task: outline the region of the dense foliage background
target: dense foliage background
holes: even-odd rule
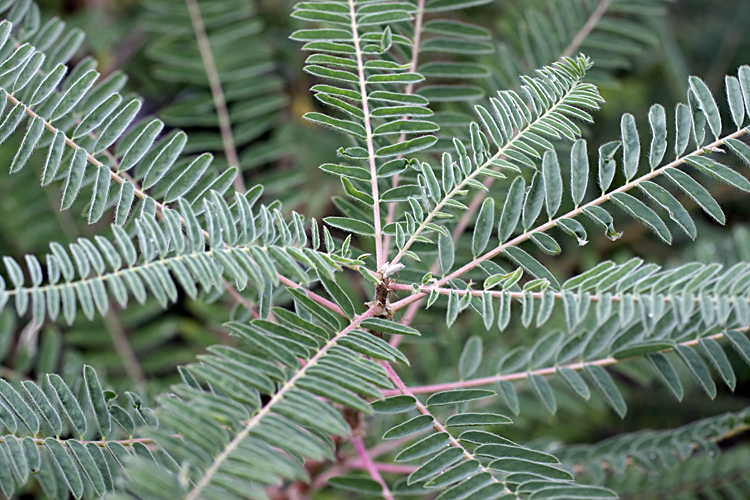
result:
[[[7,379],[20,379],[51,371],[79,372],[83,363],[96,367],[108,386],[155,396],[178,379],[177,365],[191,362],[211,344],[231,341],[218,326],[228,317],[247,318],[247,311],[228,295],[196,302],[184,297],[164,311],[155,300],[90,322],[80,315],[73,325],[47,324],[38,329],[6,312],[0,317],[0,374]],[[245,99],[248,106],[236,112],[247,122],[246,139],[239,149],[245,185],[264,184],[267,199],[281,199],[286,209],[319,218],[337,211],[331,199],[341,193],[339,180],[317,169],[319,164],[334,160],[342,137],[303,120],[302,114],[320,107],[308,89],[318,81],[302,71],[305,55],[287,36],[303,23],[289,17],[294,2],[287,0],[245,0],[239,3],[252,5],[259,33],[232,46],[227,58],[240,69],[256,68],[256,82],[274,87],[275,98],[255,101],[238,87],[238,107]],[[686,97],[688,75],[700,75],[716,95],[723,94],[724,74],[736,74],[737,67],[750,61],[750,2],[683,0],[665,4],[642,17],[645,42],[624,55],[596,62],[607,73],[591,73],[607,103],[596,115],[597,125],[583,130],[590,144],[600,144],[619,137],[619,115],[632,112],[645,132],[648,108],[657,101],[669,111]],[[38,2],[46,16],[56,14],[86,32],[86,41],[74,59],[95,57],[104,75],[121,70],[129,76],[128,89],[145,96],[144,111],[162,117],[168,125],[188,129],[194,150],[221,150],[210,113],[197,117],[183,105],[197,95],[188,71],[180,71],[180,54],[167,48],[184,34],[170,28],[160,11],[169,1],[82,0]],[[559,395],[559,410],[552,416],[527,389],[519,393],[526,418],[506,431],[507,438],[522,442],[594,443],[621,433],[676,427],[724,412],[743,410],[750,405],[750,369],[734,356],[737,385],[733,392],[719,383],[717,399],[711,404],[699,386],[684,377],[685,395],[679,405],[666,387],[637,363],[622,365],[612,371],[628,403],[628,413],[622,420],[596,395],[587,406]],[[733,262],[750,260],[749,201],[740,193],[716,182],[710,189],[727,214],[727,228],[720,228],[703,213],[694,213],[700,236],[696,243],[683,235],[667,247],[637,222],[620,222],[624,237],[611,242],[599,231],[589,231],[590,242],[581,248],[567,241],[560,256],[542,261],[560,277],[569,277],[607,258],[622,262],[634,256],[671,266],[690,260]],[[39,188],[37,167],[12,175],[0,168],[0,254],[23,259],[24,254],[45,254],[49,241],[65,242],[102,233],[107,221],[89,225],[74,212],[83,210],[85,202],[64,213],[57,209],[60,186]],[[451,329],[443,325],[444,308],[421,313],[414,325],[424,333],[420,339],[404,341],[403,350],[411,362],[411,369],[402,375],[409,386],[458,379],[459,358],[469,336],[479,335],[486,349],[477,376],[493,373],[498,360],[512,347],[529,344],[530,338],[512,324],[504,333],[485,331],[477,315],[462,315]],[[478,56],[492,73],[471,83],[487,92],[515,84],[503,63],[502,48],[521,49],[518,32],[526,24],[525,12],[562,2],[535,0],[504,0],[466,9],[459,16],[490,29],[497,52]],[[746,470],[750,443],[742,434],[719,443],[738,464],[737,480]],[[471,110],[470,102],[437,103],[459,125]],[[0,147],[0,165],[10,164],[21,135]],[[351,286],[346,291],[358,302],[370,301],[372,292]],[[331,491],[325,498],[352,498],[346,493]],[[678,498],[679,485],[661,498]],[[39,153],[31,159],[39,166],[45,159]],[[509,412],[500,401],[494,403],[499,412]]]

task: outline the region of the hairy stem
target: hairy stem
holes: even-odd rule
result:
[[[412,394],[422,394],[433,393],[448,390],[483,386],[495,384],[502,381],[515,381],[528,379],[531,375],[548,376],[556,374],[559,368],[566,368],[574,370],[582,370],[588,366],[608,366],[638,358],[617,359],[610,357],[589,361],[585,361],[527,371],[496,375],[492,376],[467,380],[412,387],[408,388]],[[725,333],[718,333],[713,335],[679,343],[677,346],[688,347],[693,347],[698,345],[701,339],[719,340],[724,338]],[[401,389],[383,390],[384,397],[402,394]],[[657,352],[671,352],[675,348],[669,348]],[[742,328],[737,331],[747,331],[749,328]]]
[[[214,253],[211,249],[204,252],[195,252],[183,254],[143,263],[135,267],[129,267],[114,271],[81,279],[74,283],[87,284],[97,281],[105,283],[114,277],[119,277],[128,272],[133,273],[136,269],[153,268],[157,266],[162,266],[168,269],[171,262],[176,261],[183,261],[187,258],[192,257],[196,257],[201,254],[210,256]],[[279,281],[290,288],[297,288],[305,291],[311,299],[338,314],[345,316],[345,313],[341,310],[339,306],[327,299],[315,293],[308,290],[301,285],[279,274]],[[67,286],[71,286],[69,282],[49,284],[33,288],[44,293],[53,288],[61,289]],[[7,296],[14,296],[19,293],[29,293],[32,289],[28,287],[24,287],[4,291]],[[228,253],[237,252],[242,252],[247,254],[251,258],[249,247],[226,247],[225,249]],[[224,283],[226,287],[233,289],[231,284],[225,281]]]
[[[526,297],[528,292],[515,292],[500,290],[462,290],[443,287],[433,287],[428,285],[424,285],[419,287],[420,292],[429,293],[436,291],[441,295],[448,295],[452,293],[462,296],[469,294],[476,297],[480,297],[485,294],[489,294],[495,297],[505,296],[517,300],[522,300]],[[412,291],[412,285],[397,283],[390,283],[389,288],[394,291]],[[529,292],[532,299],[541,300],[546,292]],[[598,302],[602,300],[602,295],[591,294],[588,299],[592,302]],[[611,295],[610,301],[617,303],[622,301],[622,295]],[[550,296],[557,300],[563,300],[563,292],[555,292]],[[724,295],[730,305],[736,301],[734,296]],[[672,296],[667,295],[663,297],[665,303],[669,303],[673,302]],[[633,302],[641,302],[641,297],[634,293],[632,296]],[[694,297],[693,302],[700,305],[701,297]],[[717,302],[722,295],[718,295],[711,301]],[[750,303],[750,297],[747,297],[743,300]]]
[[[376,259],[378,270],[382,267],[385,261],[381,220],[378,182],[376,158],[375,154],[374,143],[366,83],[364,64],[364,56],[360,44],[356,14],[356,0],[349,0],[349,12],[354,46],[356,57],[358,75],[365,129],[371,179],[371,193],[374,201],[373,205],[374,233],[376,252]]]
[[[358,327],[363,320],[374,316],[378,311],[378,307],[372,307],[358,317],[332,338],[303,366],[286,382],[279,389],[267,403],[251,418],[247,422],[240,432],[226,445],[220,454],[216,456],[211,464],[205,471],[201,478],[187,494],[183,500],[195,500],[199,499],[203,490],[207,487],[222,465],[238,447],[243,440],[247,438],[252,430],[260,424],[263,418],[270,414],[272,408],[282,400],[287,392],[292,389],[297,381],[305,376],[308,369],[317,365],[318,361],[342,338],[350,332]]]
[[[351,441],[364,467],[375,481],[379,483],[382,489],[382,495],[385,500],[395,500],[380,472],[369,455],[367,450],[361,438],[355,436]]]
[[[145,393],[147,386],[147,379],[133,350],[129,342],[125,331],[117,317],[110,309],[104,317],[105,324],[110,333],[115,349],[120,357],[126,372],[129,377],[135,381],[139,389]]]
[[[220,133],[226,158],[229,165],[240,167],[239,158],[232,130],[232,126],[220,78],[199,5],[197,0],[185,0],[199,49],[210,88],[219,125]],[[246,192],[241,170],[235,178],[234,185],[236,190],[240,192]]]
[[[612,1],[613,0],[602,0],[581,29],[576,34],[574,38],[562,53],[560,57],[570,57],[576,52],[582,43],[595,27],[598,22],[602,18]]]
[[[534,228],[526,231],[507,242],[474,259],[457,270],[444,277],[437,282],[436,286],[441,287],[453,279],[461,276],[478,266],[482,262],[492,259],[502,253],[506,248],[516,246],[530,238],[532,234],[544,232],[556,226],[560,220],[573,218],[582,214],[584,209],[602,204],[608,201],[614,193],[621,193],[637,187],[640,183],[658,176],[667,169],[676,167],[684,164],[686,158],[703,154],[707,151],[711,151],[721,147],[727,139],[740,137],[748,132],[747,127],[715,141],[708,145],[697,149],[690,154],[677,159],[661,167],[657,168],[638,178],[627,183],[622,186],[603,195],[584,205]],[[394,312],[399,310],[424,297],[427,293],[421,292],[400,300],[390,306]]]
[[[409,71],[413,73],[417,71],[419,55],[419,50],[421,42],[422,27],[424,19],[424,13],[426,0],[418,0],[417,7],[417,11],[415,15],[415,29],[412,47],[412,52]],[[396,202],[388,203],[388,212],[386,220],[386,226],[395,220],[396,210]],[[384,247],[385,259],[388,259],[390,252],[390,246],[392,237],[389,233],[384,236]],[[404,93],[408,95],[413,94],[416,86],[415,82],[411,82],[406,85]],[[396,174],[393,178],[392,187],[398,187],[401,175]],[[406,133],[402,133],[396,143],[406,140]],[[399,154],[398,159],[404,156]],[[404,117],[404,119],[409,119],[409,117]]]
[[[111,177],[116,183],[120,184],[132,181],[125,173],[114,171],[111,167],[104,164],[87,152],[87,161],[97,168],[104,167],[108,169]],[[146,193],[134,182],[133,183],[135,196],[141,199],[149,198],[155,203],[157,214],[161,215],[166,206],[155,199]],[[317,302],[340,314],[345,316],[338,306],[319,295],[309,290],[305,290],[309,296]],[[26,114],[33,118],[39,117],[43,122],[45,129],[49,130],[52,134],[56,134],[59,130],[49,122],[41,118],[29,107],[24,104],[24,110]],[[287,286],[295,288],[303,288],[301,285],[278,273],[279,280]],[[65,144],[74,149],[81,149],[81,146],[76,143],[65,135]],[[10,94],[6,94],[7,100],[15,106],[21,102]],[[202,229],[202,232],[206,241],[210,241],[210,236],[208,232]],[[180,220],[183,226],[186,222],[180,215]]]
[[[114,171],[108,166],[104,164],[87,152],[87,162],[96,167],[104,167],[109,170],[111,179],[120,184],[129,181],[121,173]],[[56,134],[59,130],[48,121],[42,118],[28,106],[23,104],[25,113],[32,118],[39,118],[42,122],[45,128],[53,134]],[[151,198],[154,202],[158,212],[164,211],[165,205],[152,198],[136,185],[134,192],[135,196],[141,199]],[[75,150],[83,148],[65,135],[65,143],[71,148]],[[15,106],[22,103],[8,92],[6,95],[7,100]]]
[[[382,361],[381,363],[388,373],[389,377],[397,387],[395,390],[383,391],[384,395],[387,391],[390,395],[396,395],[401,394],[413,397],[416,402],[416,409],[423,415],[433,416],[426,406],[419,401],[414,395],[415,393],[406,385],[388,362]],[[439,422],[439,420],[433,417],[433,426],[436,431],[440,433],[444,433],[449,436],[449,441],[450,445],[462,450],[465,460],[473,460],[475,457],[454,437],[448,432],[444,425]],[[488,473],[494,482],[499,482],[497,478],[484,466],[480,464],[479,469],[483,472]],[[508,491],[506,486],[506,493]]]

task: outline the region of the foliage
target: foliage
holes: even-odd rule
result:
[[[642,96],[619,118],[607,113],[608,88],[638,77],[653,46],[675,51],[664,24],[653,21],[669,7],[657,0],[567,0],[499,6],[485,0],[314,0],[292,5],[198,0],[144,2],[135,23],[143,51],[130,66],[141,78],[129,87],[124,73],[79,55],[85,35],[29,0],[0,2],[0,141],[10,174],[0,204],[4,233],[0,301],[0,489],[4,497],[153,499],[302,498],[331,487],[331,495],[485,499],[654,498],[683,495],[732,496],[746,486],[748,408],[729,391],[743,391],[750,367],[750,277],[743,203],[750,186],[743,172],[750,163],[750,65],[729,69],[721,95],[697,75],[686,79],[686,102],[642,105]],[[274,10],[284,8],[283,31],[296,46],[274,38]],[[301,96],[283,74],[291,71],[312,87]],[[732,225],[729,239],[711,224]],[[302,51],[304,65],[284,58]]]

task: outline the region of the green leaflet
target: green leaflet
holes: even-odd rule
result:
[[[552,255],[556,255],[560,253],[561,249],[558,243],[550,236],[545,233],[538,232],[530,234],[530,239],[541,249],[546,253]]]
[[[725,144],[730,148],[732,152],[736,155],[746,164],[750,164],[750,146],[743,142],[739,140],[730,138],[726,140]]]
[[[514,232],[520,218],[523,205],[523,197],[525,190],[525,183],[523,178],[519,176],[513,182],[508,190],[508,194],[504,203],[498,226],[498,237],[501,242],[505,242]]]
[[[471,460],[469,461],[465,461],[455,466],[429,481],[425,485],[426,488],[442,488],[471,477],[480,471],[482,468],[478,460]]]
[[[60,63],[51,71],[47,75],[42,81],[31,96],[28,102],[32,105],[38,104],[44,101],[57,87],[65,75],[67,69],[64,64]]]
[[[42,175],[42,185],[45,186],[52,182],[56,175],[61,163],[63,153],[65,149],[65,137],[63,133],[57,130],[48,151]]]
[[[687,174],[677,169],[670,168],[664,170],[664,175],[681,189],[697,204],[709,215],[721,224],[725,224],[725,216],[718,204],[713,198],[707,190]]]
[[[368,495],[379,495],[383,492],[381,485],[376,481],[372,479],[360,477],[331,477],[326,481],[330,484],[339,488],[346,490]]]
[[[494,227],[494,199],[488,198],[483,202],[475,223],[475,227],[472,239],[472,254],[476,256],[480,255],[484,250],[488,243]]]
[[[370,329],[384,333],[416,336],[420,335],[419,331],[406,325],[401,324],[394,321],[391,321],[379,318],[368,318],[361,322],[361,327]]]
[[[434,423],[434,418],[430,415],[420,415],[407,421],[395,426],[390,429],[383,435],[383,439],[398,439],[412,435],[432,427]]]
[[[62,421],[55,408],[47,397],[35,383],[27,380],[21,383],[28,396],[44,420],[50,427],[55,435],[61,435],[63,431],[63,426]]]
[[[623,234],[615,231],[614,220],[610,214],[603,208],[597,205],[593,205],[583,209],[583,213],[591,219],[603,227],[605,236],[613,241],[619,239]]]
[[[644,181],[639,183],[638,187],[667,211],[670,217],[674,221],[694,240],[697,235],[697,230],[692,219],[687,211],[671,193],[659,185],[650,181]]]
[[[649,153],[649,163],[652,171],[661,163],[666,151],[667,145],[666,113],[662,105],[655,104],[649,110],[648,118],[652,133],[652,138]]]
[[[23,138],[20,146],[10,166],[10,173],[12,174],[17,172],[23,168],[37,144],[44,130],[44,122],[40,117],[36,116],[29,123],[26,133]]]
[[[692,118],[689,107],[681,102],[676,105],[675,118],[675,153],[676,157],[680,157],[687,148],[690,137],[690,133],[692,126]]]
[[[407,184],[399,186],[390,189],[381,194],[381,201],[386,202],[407,201],[411,197],[418,197],[422,194],[422,190],[420,186],[412,184]]]
[[[731,345],[746,363],[750,366],[750,340],[742,333],[736,330],[730,330],[725,333],[725,335],[729,340]]]
[[[519,458],[500,458],[488,464],[490,469],[502,471],[506,473],[521,472],[527,472],[552,479],[565,480],[573,478],[567,471],[550,465],[530,460]]]
[[[720,136],[722,128],[721,119],[718,107],[712,96],[710,91],[704,82],[699,77],[691,76],[688,78],[690,89],[697,100],[701,109],[705,115],[710,128],[715,138]]]
[[[642,356],[651,353],[673,349],[675,345],[673,342],[657,340],[648,340],[646,341],[638,342],[631,344],[619,349],[611,355],[612,357],[619,360]]]
[[[359,220],[343,217],[338,217],[332,216],[324,218],[324,221],[329,225],[342,230],[365,236],[370,236],[374,235],[374,230],[373,226],[366,222]]]
[[[405,462],[415,460],[429,455],[447,446],[450,441],[450,435],[447,433],[437,433],[429,436],[408,447],[396,456],[394,460],[397,462]]]
[[[584,370],[591,380],[595,388],[609,406],[623,419],[627,411],[626,404],[621,394],[614,383],[613,379],[605,369],[597,365],[586,365]]]
[[[479,389],[456,389],[435,393],[428,398],[425,404],[429,406],[449,405],[463,403],[496,395],[494,391]]]
[[[344,133],[353,135],[364,140],[366,137],[366,133],[363,126],[354,122],[335,118],[316,112],[309,112],[304,115],[305,118],[311,121]]]
[[[729,388],[730,388],[733,392],[736,384],[736,377],[728,358],[723,349],[718,342],[710,338],[700,339],[700,345],[706,356]]]
[[[555,414],[557,409],[557,403],[548,381],[544,378],[535,374],[530,374],[528,377],[529,382],[535,394],[551,414]]]
[[[633,217],[642,222],[656,233],[666,243],[671,244],[671,234],[666,226],[659,216],[651,209],[638,199],[626,193],[618,192],[611,195],[611,199],[619,206],[629,213]]]
[[[556,278],[539,262],[525,251],[517,247],[508,247],[504,249],[504,253],[514,262],[534,277],[539,278],[548,279],[553,289],[559,289],[560,286]]]
[[[110,189],[111,177],[111,171],[107,168],[103,166],[99,166],[97,170],[97,175],[93,189],[93,193],[90,206],[88,220],[89,224],[96,222],[102,217],[107,203]]]
[[[63,478],[67,486],[76,498],[80,498],[83,495],[84,487],[83,481],[73,460],[61,443],[55,439],[47,437],[44,441],[46,448],[52,458],[59,468],[62,473]]]
[[[91,482],[98,495],[104,495],[107,491],[107,487],[100,469],[95,462],[93,457],[84,444],[74,440],[71,440],[67,442],[69,448],[81,467],[87,477]],[[124,415],[129,416],[123,411]]]
[[[505,444],[493,443],[481,445],[475,450],[475,454],[481,456],[486,456],[496,458],[518,458],[535,462],[555,464],[559,463],[558,459],[552,455],[524,447]]]
[[[461,413],[450,416],[446,421],[446,427],[477,426],[513,424],[511,419],[503,415],[491,413]]]
[[[30,431],[35,434],[39,432],[40,427],[40,423],[38,418],[31,408],[20,394],[9,383],[0,378],[0,393],[9,406],[18,416]]]
[[[438,252],[440,268],[443,275],[448,274],[453,266],[455,255],[452,236],[441,233],[438,236]]]
[[[143,162],[136,171],[136,175],[143,173],[143,187],[148,188],[152,187],[158,183],[164,176],[175,161],[187,143],[187,136],[184,132],[180,131],[166,138],[160,145],[145,156]]]
[[[130,124],[140,110],[141,102],[137,99],[133,99],[122,108],[103,129],[93,149],[94,153],[99,153],[103,151],[113,144],[122,134]]]
[[[93,368],[89,366],[84,366],[84,380],[89,402],[93,410],[100,433],[103,437],[107,436],[111,429],[111,418],[107,407],[107,403],[99,381],[98,376]]]
[[[371,180],[370,172],[364,168],[345,165],[331,164],[323,164],[318,167],[322,170],[335,175],[339,175],[359,180],[367,181]]]
[[[425,463],[411,474],[408,479],[408,484],[411,484],[426,480],[436,475],[446,468],[455,463],[463,456],[463,452],[460,448],[450,447],[435,456]]]
[[[134,167],[146,154],[163,128],[164,124],[159,120],[151,120],[136,137],[124,154],[120,163],[119,169],[122,171],[127,171]],[[179,177],[181,178],[190,174],[184,173]]]
[[[403,395],[399,395],[375,401],[371,403],[372,408],[375,412],[380,413],[394,414],[406,412],[416,408],[416,400],[411,396]]]
[[[621,127],[623,154],[623,170],[626,181],[630,181],[636,174],[638,169],[640,157],[640,140],[633,115],[629,114],[623,114],[621,121]]]
[[[91,132],[96,128],[100,126],[104,120],[108,118],[117,108],[121,104],[122,98],[118,93],[113,94],[102,102],[84,118],[72,133],[72,138],[76,139],[84,136]]]
[[[614,178],[616,167],[614,156],[621,146],[621,141],[612,141],[599,147],[598,174],[598,179],[601,190],[604,194],[609,188]]]
[[[542,174],[545,191],[545,202],[547,213],[551,220],[557,212],[561,204],[563,189],[563,181],[557,156],[553,149],[544,153],[542,165]],[[526,222],[526,218],[524,213],[524,218],[526,227],[531,227]]]
[[[532,228],[541,211],[542,207],[545,202],[546,196],[544,181],[544,175],[536,174],[532,180],[531,185],[526,195],[523,205],[522,223],[525,230]]]
[[[464,345],[459,361],[458,369],[460,377],[463,381],[468,378],[476,372],[480,365],[482,360],[482,354],[483,346],[481,337],[473,335],[467,341]],[[494,314],[490,313],[490,321],[494,318]],[[486,296],[492,298],[489,294],[484,295]]]
[[[708,367],[703,359],[691,348],[677,345],[676,350],[681,359],[687,367],[692,376],[711,399],[715,398],[717,393],[717,389]]]
[[[493,300],[492,295],[488,293],[484,293],[482,296],[482,313],[483,321],[485,328],[489,331],[493,324],[495,319],[494,312]]]
[[[431,0],[427,3],[425,11],[428,12],[436,12],[458,10],[464,8],[485,4],[490,2],[492,0]]]
[[[588,386],[582,376],[577,371],[564,367],[558,367],[557,372],[561,377],[568,385],[571,388],[582,398],[585,400],[589,400],[591,394]]]
[[[99,73],[92,69],[83,75],[71,85],[63,95],[54,109],[51,120],[54,121],[68,114],[85,95],[93,85],[99,76]],[[0,68],[1,73],[3,68]]]
[[[684,160],[689,164],[704,173],[715,177],[720,180],[729,184],[736,188],[746,192],[750,192],[750,182],[744,176],[732,169],[715,161],[710,158],[698,155],[688,157]]]
[[[575,142],[571,150],[571,196],[577,208],[585,197],[589,175],[589,164],[587,148],[587,142],[581,139]]]
[[[375,153],[377,157],[383,158],[401,155],[406,155],[414,153],[430,147],[437,142],[437,137],[429,135],[405,141],[395,144],[379,148]]]
[[[61,210],[66,210],[72,206],[80,191],[84,178],[87,162],[87,152],[81,148],[77,148],[70,163],[63,192],[61,206]]]
[[[418,73],[394,73],[396,74],[374,75],[367,77],[366,82],[368,84],[411,84],[420,82],[424,80],[424,77]]]
[[[587,234],[586,230],[579,222],[574,219],[561,219],[557,221],[557,226],[568,235],[575,237],[579,245],[582,246],[588,243]]]
[[[646,356],[653,368],[665,384],[672,392],[676,396],[678,400],[682,400],[684,393],[684,391],[678,375],[667,356],[661,353],[653,353]]]
[[[733,122],[739,130],[744,122],[745,115],[745,111],[743,98],[740,84],[738,78],[733,76],[725,76],[725,85],[727,97]]]

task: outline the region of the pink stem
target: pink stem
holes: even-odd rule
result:
[[[386,500],[395,500],[380,472],[370,457],[364,444],[361,438],[356,437],[351,439],[351,441],[355,448],[365,468],[373,479],[381,485],[383,496]]]
[[[408,388],[411,394],[419,394],[432,393],[449,390],[490,385],[502,381],[515,381],[525,379],[532,375],[547,376],[555,374],[559,368],[566,368],[574,370],[581,370],[588,366],[609,366],[624,361],[641,357],[637,356],[632,358],[618,359],[610,357],[592,361],[586,361],[539,369],[467,380],[412,387]],[[705,339],[719,340],[724,338],[724,333],[718,333],[710,336],[679,343],[678,346],[693,347],[699,344],[700,340]],[[382,390],[384,397],[404,394],[403,389]],[[749,331],[750,326],[736,330],[741,331]],[[657,352],[669,352],[675,348],[669,348]]]
[[[346,316],[339,306],[327,299],[307,289],[301,285],[291,280],[280,274],[278,276],[280,282],[291,288],[300,289],[306,292],[309,298],[341,316]]]
[[[416,403],[416,408],[421,414],[426,415],[433,416],[426,406],[419,401],[414,395],[413,391],[405,384],[389,363],[385,361],[381,361],[381,365],[385,368],[391,380],[398,389],[395,394],[402,394],[413,397]],[[433,427],[437,432],[446,434],[449,438],[450,445],[459,449],[462,451],[466,460],[473,460],[474,456],[466,450],[460,442],[448,432],[445,426],[433,417]],[[480,464],[480,469],[489,473],[489,470]],[[491,475],[493,481],[498,482],[497,478]],[[395,391],[383,391],[391,393]]]
[[[251,302],[241,295],[231,284],[224,280],[225,288],[234,299],[248,309],[252,317],[256,319],[260,319],[260,315]]]
[[[408,475],[415,471],[419,467],[411,465],[396,464],[377,462],[372,462],[372,465],[379,471],[385,473],[390,473],[404,475]],[[346,462],[346,465],[359,469],[367,469],[367,465],[362,459],[356,459]]]

